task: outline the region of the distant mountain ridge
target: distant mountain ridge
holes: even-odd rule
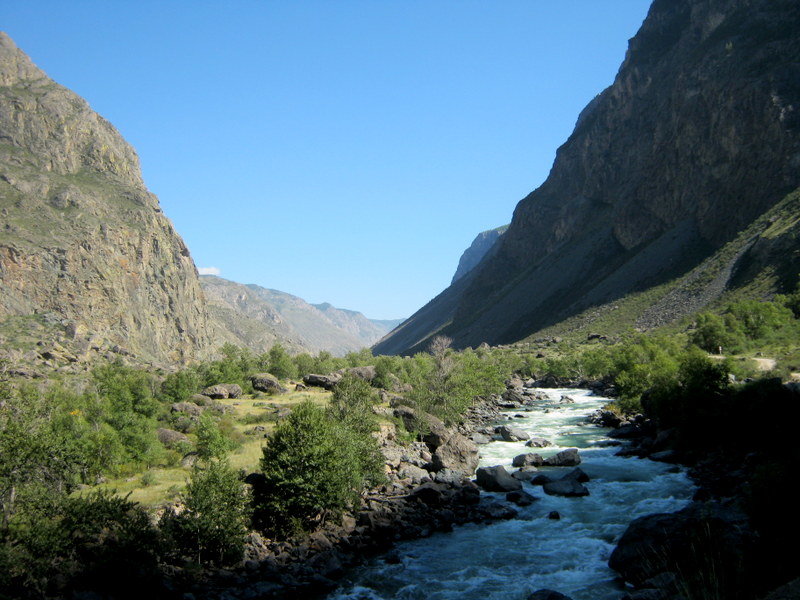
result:
[[[216,339],[247,347],[257,352],[263,352],[276,343],[281,343],[294,352],[307,351],[315,353],[324,350],[338,355],[368,347],[384,336],[397,321],[372,321],[359,312],[336,308],[327,303],[313,305],[298,297],[281,291],[269,289],[253,284],[241,284],[211,275],[201,275],[200,280],[208,302]]]
[[[800,3],[788,0],[654,0],[644,24],[634,38],[613,84],[587,106],[566,143],[560,149],[546,182],[517,204],[511,224],[490,256],[440,294],[374,347],[377,353],[409,353],[424,348],[435,334],[449,335],[458,347],[514,342],[582,314],[614,309],[619,301],[634,294],[643,299],[636,310],[654,324],[676,319],[703,304],[680,302],[684,295],[662,297],[655,316],[644,294],[691,272],[800,186]],[[747,283],[744,266],[769,258],[782,264],[760,268],[794,276],[773,277],[765,293],[784,290],[794,285],[798,269],[783,268],[798,257],[790,235],[783,252],[752,255],[767,243],[743,246],[726,284],[703,297],[704,303]]]

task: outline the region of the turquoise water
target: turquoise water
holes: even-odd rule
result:
[[[585,390],[547,389],[551,402],[539,402],[531,412],[509,411],[507,415],[524,414],[525,418],[513,420],[513,424],[538,437],[544,437],[557,445],[551,448],[533,449],[524,447],[524,442],[495,442],[481,447],[481,465],[505,464],[509,470],[514,455],[534,451],[546,457],[568,447],[580,448],[583,469],[592,479],[587,485],[591,495],[581,498],[563,498],[544,495],[540,487],[524,483],[524,489],[540,499],[531,506],[520,509],[517,519],[487,525],[467,525],[423,539],[397,544],[400,564],[388,564],[379,557],[353,572],[329,598],[336,600],[523,600],[533,591],[543,588],[553,589],[579,600],[617,600],[623,590],[606,564],[615,542],[634,518],[654,512],[670,512],[682,508],[691,498],[694,488],[684,472],[668,465],[643,459],[614,457],[617,448],[604,445],[606,429],[584,424],[585,417],[608,401]],[[563,394],[575,398],[575,404],[558,403]],[[561,514],[561,520],[551,520],[546,517],[553,509]],[[563,473],[569,469],[543,469],[543,472]],[[504,500],[504,494],[483,494]]]

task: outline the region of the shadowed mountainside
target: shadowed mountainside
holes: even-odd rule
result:
[[[508,230],[481,264],[453,284],[375,346],[377,353],[405,353],[423,348],[435,333],[448,334],[458,347],[514,342],[593,308],[612,306],[617,300],[661,286],[693,270],[800,185],[800,5],[790,0],[655,0],[638,34],[630,42],[628,53],[613,84],[584,109],[569,140],[560,148],[546,183],[519,202]],[[666,297],[657,310],[673,319],[686,313]],[[775,280],[775,289],[782,289],[795,281]]]

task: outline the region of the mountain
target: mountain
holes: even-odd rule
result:
[[[195,266],[186,246],[162,212],[157,198],[144,186],[137,155],[111,124],[91,110],[86,101],[48,78],[4,33],[0,33],[0,213],[3,219],[0,240],[0,323],[38,322],[33,315],[45,315],[80,353],[107,348],[162,362],[179,362],[193,358],[207,343],[207,313]],[[6,345],[14,342],[4,333]]]
[[[464,252],[460,258],[458,266],[451,283],[453,283],[475,268],[493,247],[508,228],[508,224],[500,227],[479,233],[468,248]]]
[[[725,258],[718,254],[800,186],[800,5],[794,0],[655,0],[638,34],[630,41],[627,55],[613,83],[584,109],[571,136],[560,149],[546,182],[517,204],[510,227],[482,264],[458,280],[374,347],[378,353],[405,353],[419,349],[437,332],[451,336],[458,347],[514,342],[583,314],[590,328],[593,316],[617,309],[619,303],[635,296],[641,301],[635,306],[627,303],[633,322],[649,311],[657,323],[675,319],[751,282],[747,265],[761,265],[750,274],[773,272],[766,294],[795,284],[797,252],[790,235],[783,238],[784,252],[762,252],[765,243],[745,244],[724,270],[730,275],[711,289],[703,277],[694,281],[700,303],[683,303],[681,294],[647,299],[649,291],[657,295],[710,260]]]
[[[315,353],[323,350],[339,355],[369,347],[390,330],[389,324],[398,322],[371,321],[359,312],[335,308],[328,303],[313,305],[300,298],[287,293],[251,284],[247,285],[234,282],[215,276],[203,275],[200,279],[209,304],[214,332],[214,338],[250,348],[256,352],[264,352],[278,341],[294,352],[307,351]]]

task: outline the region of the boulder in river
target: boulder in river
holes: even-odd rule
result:
[[[579,455],[578,449],[574,448],[570,448],[559,452],[553,456],[544,459],[544,465],[557,467],[564,466],[576,466],[582,462]]]
[[[527,466],[515,471],[511,475],[512,477],[521,481],[530,481],[534,478],[539,474],[537,468],[533,466]]]
[[[574,479],[568,478],[548,482],[543,485],[543,490],[546,494],[567,497],[579,497],[589,495],[589,490],[581,483]]]
[[[590,481],[589,477],[581,468],[577,467],[562,477],[561,479],[571,479],[576,481],[580,483],[584,483]]]
[[[540,466],[545,465],[545,461],[538,453],[526,453],[515,456],[512,462],[513,467]]]
[[[472,473],[477,467],[479,463],[479,454],[476,444],[461,434],[453,433],[443,444],[436,448],[432,455],[431,466],[433,471],[439,471],[445,469],[450,469],[456,471],[460,471],[468,475]]]
[[[504,425],[497,428],[497,432],[502,438],[505,441],[511,442],[528,440],[530,437],[528,433],[517,427],[506,425]]]
[[[538,499],[534,496],[526,492],[519,490],[515,491],[509,492],[506,495],[506,500],[515,504],[518,506],[523,507],[528,506]]]
[[[546,589],[542,589],[535,592],[528,596],[527,600],[571,600],[568,596],[552,590]]]
[[[540,448],[545,447],[552,446],[552,443],[548,440],[544,438],[539,437],[535,437],[527,441],[525,445],[527,447],[533,447]]]
[[[481,467],[476,470],[476,482],[479,486],[488,491],[508,492],[522,489],[522,484],[518,480],[511,477],[502,465],[488,467]]]

